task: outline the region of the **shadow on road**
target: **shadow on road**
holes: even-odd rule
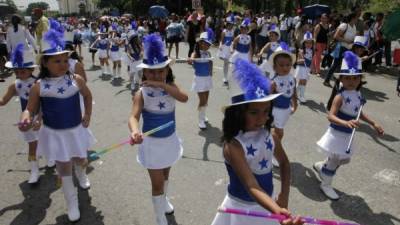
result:
[[[370,126],[368,124],[362,123],[357,130],[357,131],[362,132],[367,134],[377,143],[388,150],[389,151],[399,154],[399,152],[395,149],[392,148],[381,141],[382,140],[384,140],[390,142],[396,142],[400,141],[400,139],[394,136],[385,133],[384,136],[380,137],[378,135],[376,131]]]
[[[221,136],[222,136],[222,132],[218,127],[214,127],[209,123],[207,123],[207,129],[201,130],[200,130],[198,134],[206,139],[202,149],[203,153],[203,160],[205,161],[209,161],[208,154],[208,149],[210,145],[210,144],[214,144],[220,147],[222,147]]]
[[[341,198],[337,201],[331,201],[331,207],[334,213],[338,216],[344,219],[356,222],[360,224],[387,225],[395,225],[394,221],[400,222],[400,219],[390,214],[383,212],[378,213],[374,213],[362,197],[355,195],[349,195],[343,192],[337,191]]]
[[[46,170],[45,174],[40,177],[40,182],[37,184],[32,186],[25,181],[19,185],[19,187],[23,195],[24,199],[21,203],[13,205],[7,206],[0,210],[0,216],[1,216],[8,211],[20,211],[18,215],[11,221],[10,225],[29,225],[38,224],[45,218],[47,209],[50,207],[52,201],[50,196],[53,192],[57,190],[56,184],[57,178],[53,170]]]
[[[168,221],[168,225],[181,225],[177,223],[174,215],[173,214],[171,215],[166,215],[167,221]]]
[[[364,87],[361,88],[361,92],[364,97],[368,100],[383,102],[386,100],[390,100],[389,99],[386,95],[386,93],[378,91],[374,91],[364,86]]]
[[[322,102],[318,103],[313,100],[306,100],[308,101],[304,104],[303,105],[307,107],[311,110],[315,112],[318,112],[327,113],[327,110],[324,103]]]

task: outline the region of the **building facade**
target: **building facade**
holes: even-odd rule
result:
[[[93,0],[57,0],[58,2],[59,7],[61,15],[62,14],[81,13],[87,13],[91,14],[95,12],[96,12],[97,8]]]

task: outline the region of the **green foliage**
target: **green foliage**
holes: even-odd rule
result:
[[[369,11],[373,13],[382,12],[387,12],[392,11],[397,8],[400,8],[400,1],[398,0],[370,0],[368,12]]]
[[[49,4],[45,2],[37,2],[33,3],[30,3],[27,8],[25,12],[26,15],[31,15],[33,10],[33,9],[38,8],[45,10],[47,10],[49,8]]]
[[[6,0],[5,3],[7,4],[0,6],[0,17],[3,18],[8,15],[11,14],[15,13],[17,12],[17,8],[15,4],[12,0]]]

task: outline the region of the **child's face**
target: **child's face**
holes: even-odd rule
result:
[[[305,48],[310,49],[313,47],[313,41],[306,41],[304,42]]]
[[[249,103],[248,107],[245,113],[245,123],[246,121],[245,130],[248,131],[252,131],[257,130],[264,127],[265,123],[267,122],[269,118],[269,114],[271,105],[270,102],[255,102],[253,103]]]
[[[361,77],[360,75],[356,75],[352,76],[351,76],[344,75],[340,76],[340,81],[342,82],[344,90],[356,90],[359,85],[361,81]]]
[[[166,81],[167,73],[168,71],[166,66],[165,68],[155,69],[145,69],[143,70],[145,78],[148,80],[153,81],[159,81],[164,82]]]
[[[48,58],[47,62],[44,62],[44,66],[48,69],[51,75],[51,76],[55,77],[62,76],[66,74],[69,68],[68,57],[68,53],[63,53],[65,54],[62,54],[51,56]]]
[[[23,68],[25,69],[15,69],[14,71],[16,75],[17,79],[19,79],[23,80],[28,79],[31,75],[33,71],[33,69]]]
[[[272,42],[276,42],[278,40],[278,36],[277,33],[273,32],[270,32],[269,37],[270,41]]]
[[[199,44],[199,46],[200,50],[207,51],[209,49],[210,45],[204,41],[200,41]]]
[[[357,56],[361,57],[364,53],[365,49],[362,47],[358,47],[358,46],[354,48],[354,51]]]
[[[281,56],[277,55],[275,61],[274,65],[274,69],[276,73],[276,74],[281,75],[285,75],[289,74],[290,71],[292,67],[292,61],[290,57],[285,56]]]
[[[240,29],[241,34],[247,34],[248,30],[247,27],[241,26]]]

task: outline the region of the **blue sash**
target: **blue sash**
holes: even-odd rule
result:
[[[233,40],[233,37],[229,36],[225,36],[223,40],[224,45],[229,46],[230,46]]]
[[[20,97],[19,100],[20,98],[21,110],[24,111],[25,110],[27,106],[28,100],[25,99]]]
[[[198,76],[210,76],[210,74],[211,70],[210,65],[211,67],[210,62],[198,62],[194,61],[193,66],[195,71],[195,75]]]
[[[114,52],[119,51],[119,46],[115,45],[112,45],[111,47],[111,51]]]
[[[331,127],[336,130],[347,133],[352,133],[352,128],[350,128],[339,125],[332,123],[331,122],[330,127]],[[349,121],[357,118],[355,117],[357,116],[352,116],[347,114],[340,111],[339,110],[336,116],[341,119],[344,120]]]
[[[248,53],[250,48],[250,45],[248,44],[245,45],[245,44],[238,43],[236,47],[236,50],[241,53]]]
[[[291,99],[291,97],[288,97],[281,95],[279,96],[273,100],[273,107],[281,108],[282,109],[286,109],[290,107]]]
[[[167,123],[171,121],[175,121],[175,111],[165,114],[158,114],[149,112],[145,110],[142,111],[143,123],[142,132],[144,133]],[[171,135],[175,132],[176,127],[174,122],[174,124],[162,130],[158,131],[153,134],[149,135],[149,136],[153,137],[162,138],[167,137]]]

